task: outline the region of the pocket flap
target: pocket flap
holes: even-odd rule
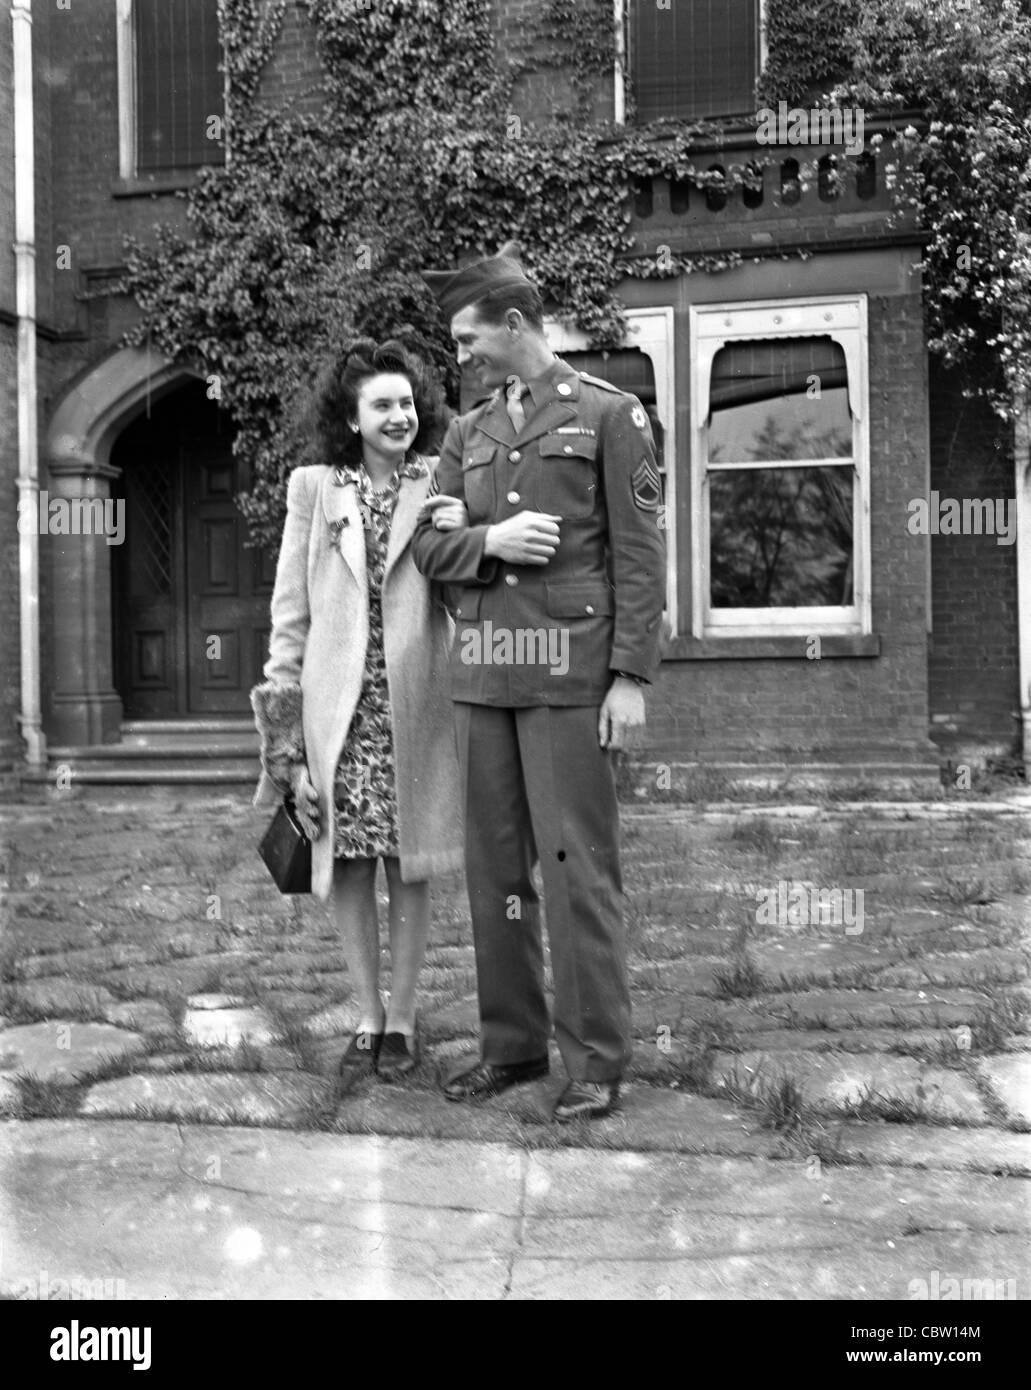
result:
[[[455,607],[455,618],[460,621],[474,621],[478,619],[481,605],[483,590],[475,588],[467,588],[462,590]]]
[[[593,582],[570,582],[546,585],[548,615],[555,617],[577,617],[610,616],[614,613],[614,594],[610,587]]]
[[[596,460],[598,438],[589,436],[552,434],[541,438],[539,442],[539,450],[542,457],[573,457],[588,461]]]
[[[479,446],[467,449],[463,457],[463,471],[492,463],[495,455],[495,445]]]

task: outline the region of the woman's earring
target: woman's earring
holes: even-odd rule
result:
[[[352,432],[357,433],[359,432],[359,427],[357,424],[351,423],[350,428]]]

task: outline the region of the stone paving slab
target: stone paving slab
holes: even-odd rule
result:
[[[84,1097],[79,1114],[91,1117],[112,1116],[166,1119],[172,1117],[190,1122],[273,1124],[303,1123],[311,1113],[312,1102],[323,1103],[331,1095],[331,1084],[321,1078],[292,1074],[179,1072],[162,1075],[133,1075],[97,1084]]]
[[[65,1021],[53,1021],[8,1028],[0,1036],[0,1056],[3,1060],[3,1069],[10,1073],[31,1074],[41,1079],[69,1083],[109,1062],[130,1058],[146,1048],[145,1040],[137,1034],[106,1024]]]
[[[120,1298],[144,1298],[597,1299],[801,1298],[907,1299],[933,1275],[1014,1280],[1016,1298],[1028,1299],[1026,1184],[1015,1179],[897,1170],[834,1170],[813,1181],[802,1166],[770,1161],[567,1149],[528,1153],[509,1145],[258,1131],[199,1126],[181,1134],[173,1125],[73,1122],[0,1125],[0,1224],[5,1232],[3,1291],[22,1297],[37,1296],[40,1277],[121,1280]],[[105,1232],[102,1254],[95,1241],[98,1222]]]
[[[978,1064],[978,1069],[999,1097],[1012,1118],[1024,1125],[1031,1126],[1031,1055],[1012,1055],[984,1058]]]
[[[860,1027],[951,1027],[971,1022],[984,1006],[984,996],[972,990],[956,989],[947,990],[929,987],[915,992],[902,989],[837,990],[816,990],[801,992],[787,992],[763,997],[759,1006],[766,1015],[789,1021],[793,1018],[803,1023],[814,1022],[837,1028]]]
[[[65,976],[52,977],[16,983],[11,987],[14,997],[53,1018],[85,1011],[95,1017],[101,1015],[105,1007],[116,1003],[115,997],[106,988]]]
[[[107,1006],[103,1011],[104,1020],[120,1027],[159,1038],[171,1036],[175,1033],[175,1024],[166,1007],[151,1000],[143,999]]]
[[[883,1053],[825,1053],[780,1051],[774,1055],[752,1051],[740,1053],[717,1053],[712,1075],[726,1084],[733,1082],[757,1093],[786,1075],[797,1083],[807,1101],[819,1108],[842,1111],[871,1097],[874,1103],[898,1099],[909,1103],[928,1118],[973,1124],[988,1123],[988,1114],[974,1085],[965,1075],[910,1058]]]
[[[272,1042],[276,1035],[274,1026],[264,1009],[256,1007],[207,1008],[188,1007],[183,1018],[183,1033],[188,1043],[199,1048],[230,1046],[245,1042],[261,1045]]]

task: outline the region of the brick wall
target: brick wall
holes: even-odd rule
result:
[[[1013,753],[1019,739],[1019,692],[1016,544],[999,544],[992,535],[941,535],[932,538],[934,629],[929,662],[933,738],[951,758],[981,761],[987,756]],[[963,379],[937,365],[931,375],[931,486],[944,499],[1004,499],[1012,505],[1014,494],[1013,430],[984,406],[962,400]]]

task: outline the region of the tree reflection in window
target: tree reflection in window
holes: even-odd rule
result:
[[[709,454],[710,604],[721,609],[850,606],[853,602],[853,435],[844,351],[827,336],[778,340],[755,340],[726,344],[714,359],[710,401]]]

